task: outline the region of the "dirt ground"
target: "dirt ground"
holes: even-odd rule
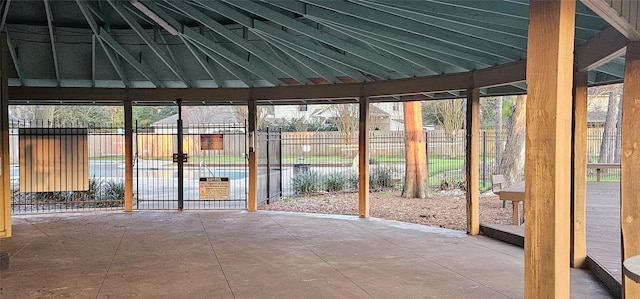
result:
[[[374,192],[370,194],[370,216],[380,218],[459,230],[466,230],[466,204],[464,192],[460,190],[453,190],[433,192],[428,198],[422,199],[400,197],[400,191],[390,191]],[[259,207],[260,210],[270,210],[315,213],[353,215],[358,215],[358,193],[327,193],[325,194],[285,198],[273,203]],[[512,210],[511,203],[507,202],[506,208],[502,207],[503,203],[499,200],[497,195],[490,193],[481,194],[480,201],[480,223],[503,224],[510,224],[512,220]]]

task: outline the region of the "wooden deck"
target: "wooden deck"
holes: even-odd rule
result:
[[[592,259],[597,262],[615,278],[619,282],[621,282],[622,276],[621,244],[620,221],[620,184],[609,182],[589,182],[587,185],[587,208],[586,212],[587,216],[586,220],[587,236],[587,255]]]
[[[588,264],[590,269],[610,288],[614,289],[614,293],[619,294],[621,285],[622,273],[620,230],[620,184],[612,182],[587,182],[587,208],[586,212],[587,246]],[[519,226],[490,224],[482,224],[482,230],[484,234],[522,247],[524,235],[524,225]],[[608,278],[601,275],[610,276]],[[602,269],[595,268],[600,266]]]

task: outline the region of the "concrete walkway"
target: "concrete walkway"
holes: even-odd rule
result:
[[[146,298],[523,298],[523,252],[521,248],[482,236],[472,237],[463,232],[377,219],[360,219],[356,217],[260,211],[252,213],[241,211],[137,211],[132,213],[110,212],[23,216],[14,216],[14,237],[0,240],[0,249],[11,254],[11,268],[0,273],[0,298],[64,297],[83,298],[131,297]],[[607,291],[585,270],[572,270],[572,298],[609,298]]]

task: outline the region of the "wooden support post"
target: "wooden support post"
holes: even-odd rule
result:
[[[133,204],[133,126],[132,105],[131,101],[127,100],[124,103],[124,128],[125,138],[124,142],[125,150],[124,148],[125,160],[125,199],[124,197],[125,212],[131,212]]]
[[[622,260],[640,254],[640,179],[638,175],[640,171],[640,135],[640,90],[640,48],[640,42],[630,42],[627,46],[623,94],[621,157],[621,228]],[[640,284],[636,283],[627,277],[623,277],[623,288],[624,298],[640,298]]]
[[[4,31],[0,33],[0,128],[1,132],[0,137],[0,238],[11,237],[11,208],[10,163],[9,140],[9,115],[8,104],[9,100],[8,91],[8,56],[7,33]]]
[[[480,230],[479,211],[479,126],[480,122],[479,118],[480,110],[480,96],[478,88],[471,88],[467,90],[466,109],[466,177],[467,187],[466,196],[467,218],[467,233],[471,235],[478,235]]]
[[[526,122],[525,195],[525,298],[570,298],[570,276],[569,272],[571,146],[571,129],[573,58],[576,2],[568,0],[530,0],[530,5],[527,59],[527,74],[528,94]]]
[[[369,113],[369,98],[362,96],[359,99],[359,169],[359,215],[362,218],[368,218],[370,213],[369,196],[369,133],[369,123],[368,119]]]
[[[257,139],[257,100],[250,100],[248,104],[248,162],[249,166],[248,207],[248,211],[257,211],[258,183],[258,169],[257,152],[258,148]]]
[[[585,267],[586,255],[586,229],[585,225],[586,211],[586,182],[587,144],[587,104],[588,71],[574,73],[572,137],[572,169],[571,208],[571,249],[570,254],[571,262],[571,266],[575,268],[581,268]]]

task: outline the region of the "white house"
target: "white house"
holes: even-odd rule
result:
[[[332,105],[328,104],[321,105],[297,105],[275,106],[272,114],[267,119],[272,122],[277,122],[283,120],[289,121],[293,119],[297,119],[302,118],[311,121],[332,119],[337,117],[331,109]],[[371,120],[370,125],[372,129],[391,131],[403,130],[403,113],[401,103],[377,103],[371,104],[369,113]]]

